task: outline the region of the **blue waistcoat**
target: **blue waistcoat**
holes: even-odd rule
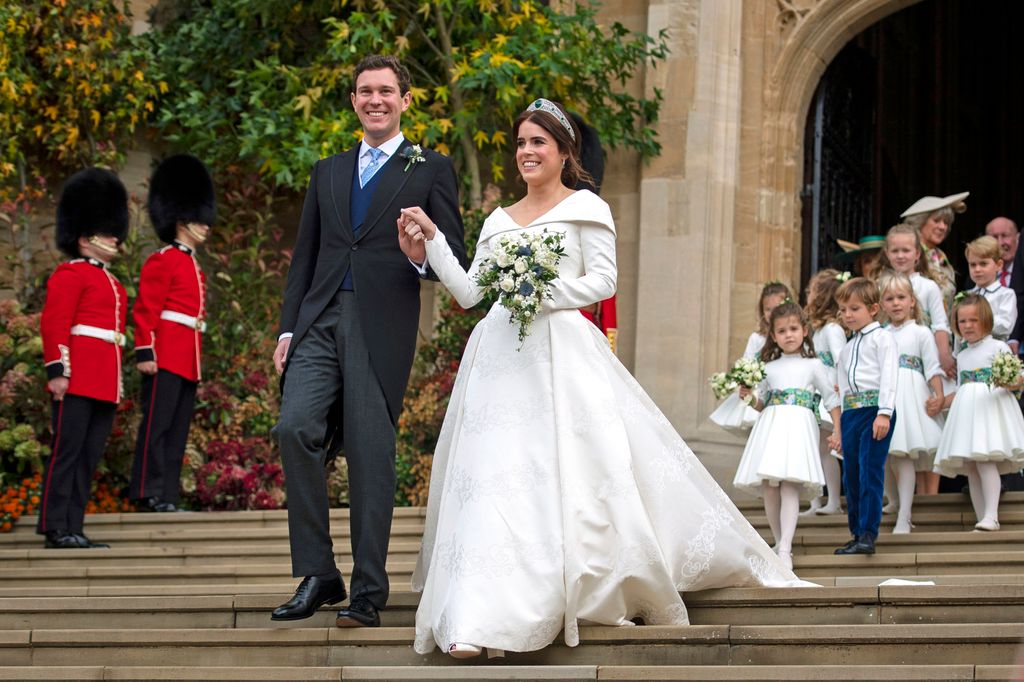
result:
[[[352,185],[350,195],[350,223],[352,227],[354,237],[358,238],[361,227],[366,218],[376,188],[382,175],[383,167],[387,160],[385,159],[375,173],[364,186],[360,187],[358,167],[357,163],[356,171],[353,175]],[[354,285],[351,266],[343,278],[341,290],[354,291]]]

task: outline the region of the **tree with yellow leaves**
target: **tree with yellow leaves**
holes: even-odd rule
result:
[[[87,165],[117,166],[140,123],[154,111],[160,89],[167,87],[150,73],[148,48],[131,34],[131,23],[126,4],[110,0],[25,0],[0,4],[0,155],[0,222],[7,224],[20,255],[17,283],[24,294],[33,288],[27,229],[28,217],[35,201],[47,196],[47,188],[72,171]]]
[[[272,0],[180,0],[177,14],[151,37],[172,88],[158,121],[172,141],[218,163],[250,165],[278,184],[300,190],[315,159],[346,149],[358,141],[359,126],[349,103],[349,82],[353,66],[364,53],[398,54],[413,74],[412,108],[402,117],[407,138],[453,156],[465,186],[468,206],[480,207],[486,182],[503,183],[512,145],[507,135],[513,119],[534,97],[546,96],[582,113],[609,146],[631,148],[648,158],[660,150],[651,125],[656,120],[662,93],[656,89],[650,97],[631,95],[628,84],[646,62],[656,62],[668,54],[664,34],[653,38],[615,23],[604,27],[597,21],[597,3],[577,2],[574,10],[562,13],[537,0],[319,0],[305,4]]]

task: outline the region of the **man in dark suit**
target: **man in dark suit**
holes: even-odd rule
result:
[[[1003,268],[999,274],[998,280],[1004,286],[1014,290],[1017,300],[1017,319],[1008,341],[1010,348],[1018,354],[1021,350],[1021,342],[1024,337],[1024,264],[1022,260],[1024,249],[1019,248],[1019,229],[1014,221],[1005,217],[997,217],[988,223],[985,230],[986,234],[996,239],[1000,246],[1003,257]],[[1024,479],[1019,472],[1001,475],[1003,490],[1024,490]],[[1020,403],[1024,411],[1024,397]]]
[[[1020,346],[1024,332],[1024,265],[1021,265],[1022,251],[1019,247],[1019,230],[1014,221],[1005,217],[997,217],[986,225],[986,234],[996,239],[1000,246],[1003,256],[1003,268],[999,274],[999,281],[1003,286],[1013,289],[1017,297],[1017,320],[1009,338],[1008,344],[1016,352],[1020,353]]]
[[[279,343],[273,358],[282,378],[281,417],[275,429],[285,469],[293,576],[303,578],[293,598],[272,612],[273,620],[295,620],[311,616],[321,604],[335,604],[347,598],[344,583],[336,566],[330,533],[325,466],[338,444],[344,450],[349,472],[351,541],[354,560],[350,605],[338,612],[338,626],[377,626],[389,592],[386,562],[395,490],[395,429],[413,360],[419,313],[419,278],[429,277],[423,243],[400,246],[395,227],[401,208],[420,205],[442,226],[453,252],[466,264],[456,176],[449,158],[407,143],[400,132],[401,115],[411,103],[409,72],[395,57],[374,55],[364,58],[354,70],[351,102],[363,128],[363,141],[356,147],[317,162],[312,170],[283,301]]]

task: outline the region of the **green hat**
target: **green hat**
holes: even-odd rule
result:
[[[836,242],[843,251],[838,257],[838,261],[842,263],[849,263],[854,261],[858,255],[884,248],[886,241],[886,237],[882,235],[867,235],[858,239],[857,243],[837,239]]]

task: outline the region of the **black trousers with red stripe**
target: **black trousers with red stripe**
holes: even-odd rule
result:
[[[116,409],[115,403],[75,395],[65,395],[64,400],[52,402],[52,424],[53,438],[51,452],[44,465],[43,489],[37,526],[37,533],[59,530],[77,533],[82,533],[86,506],[90,496],[92,479],[104,451],[107,439],[111,431]]]
[[[131,499],[157,497],[166,502],[177,502],[180,498],[180,477],[190,424],[194,408],[197,383],[165,370],[159,370],[156,375],[145,375],[142,380],[141,401],[143,417],[139,427],[130,488]]]

